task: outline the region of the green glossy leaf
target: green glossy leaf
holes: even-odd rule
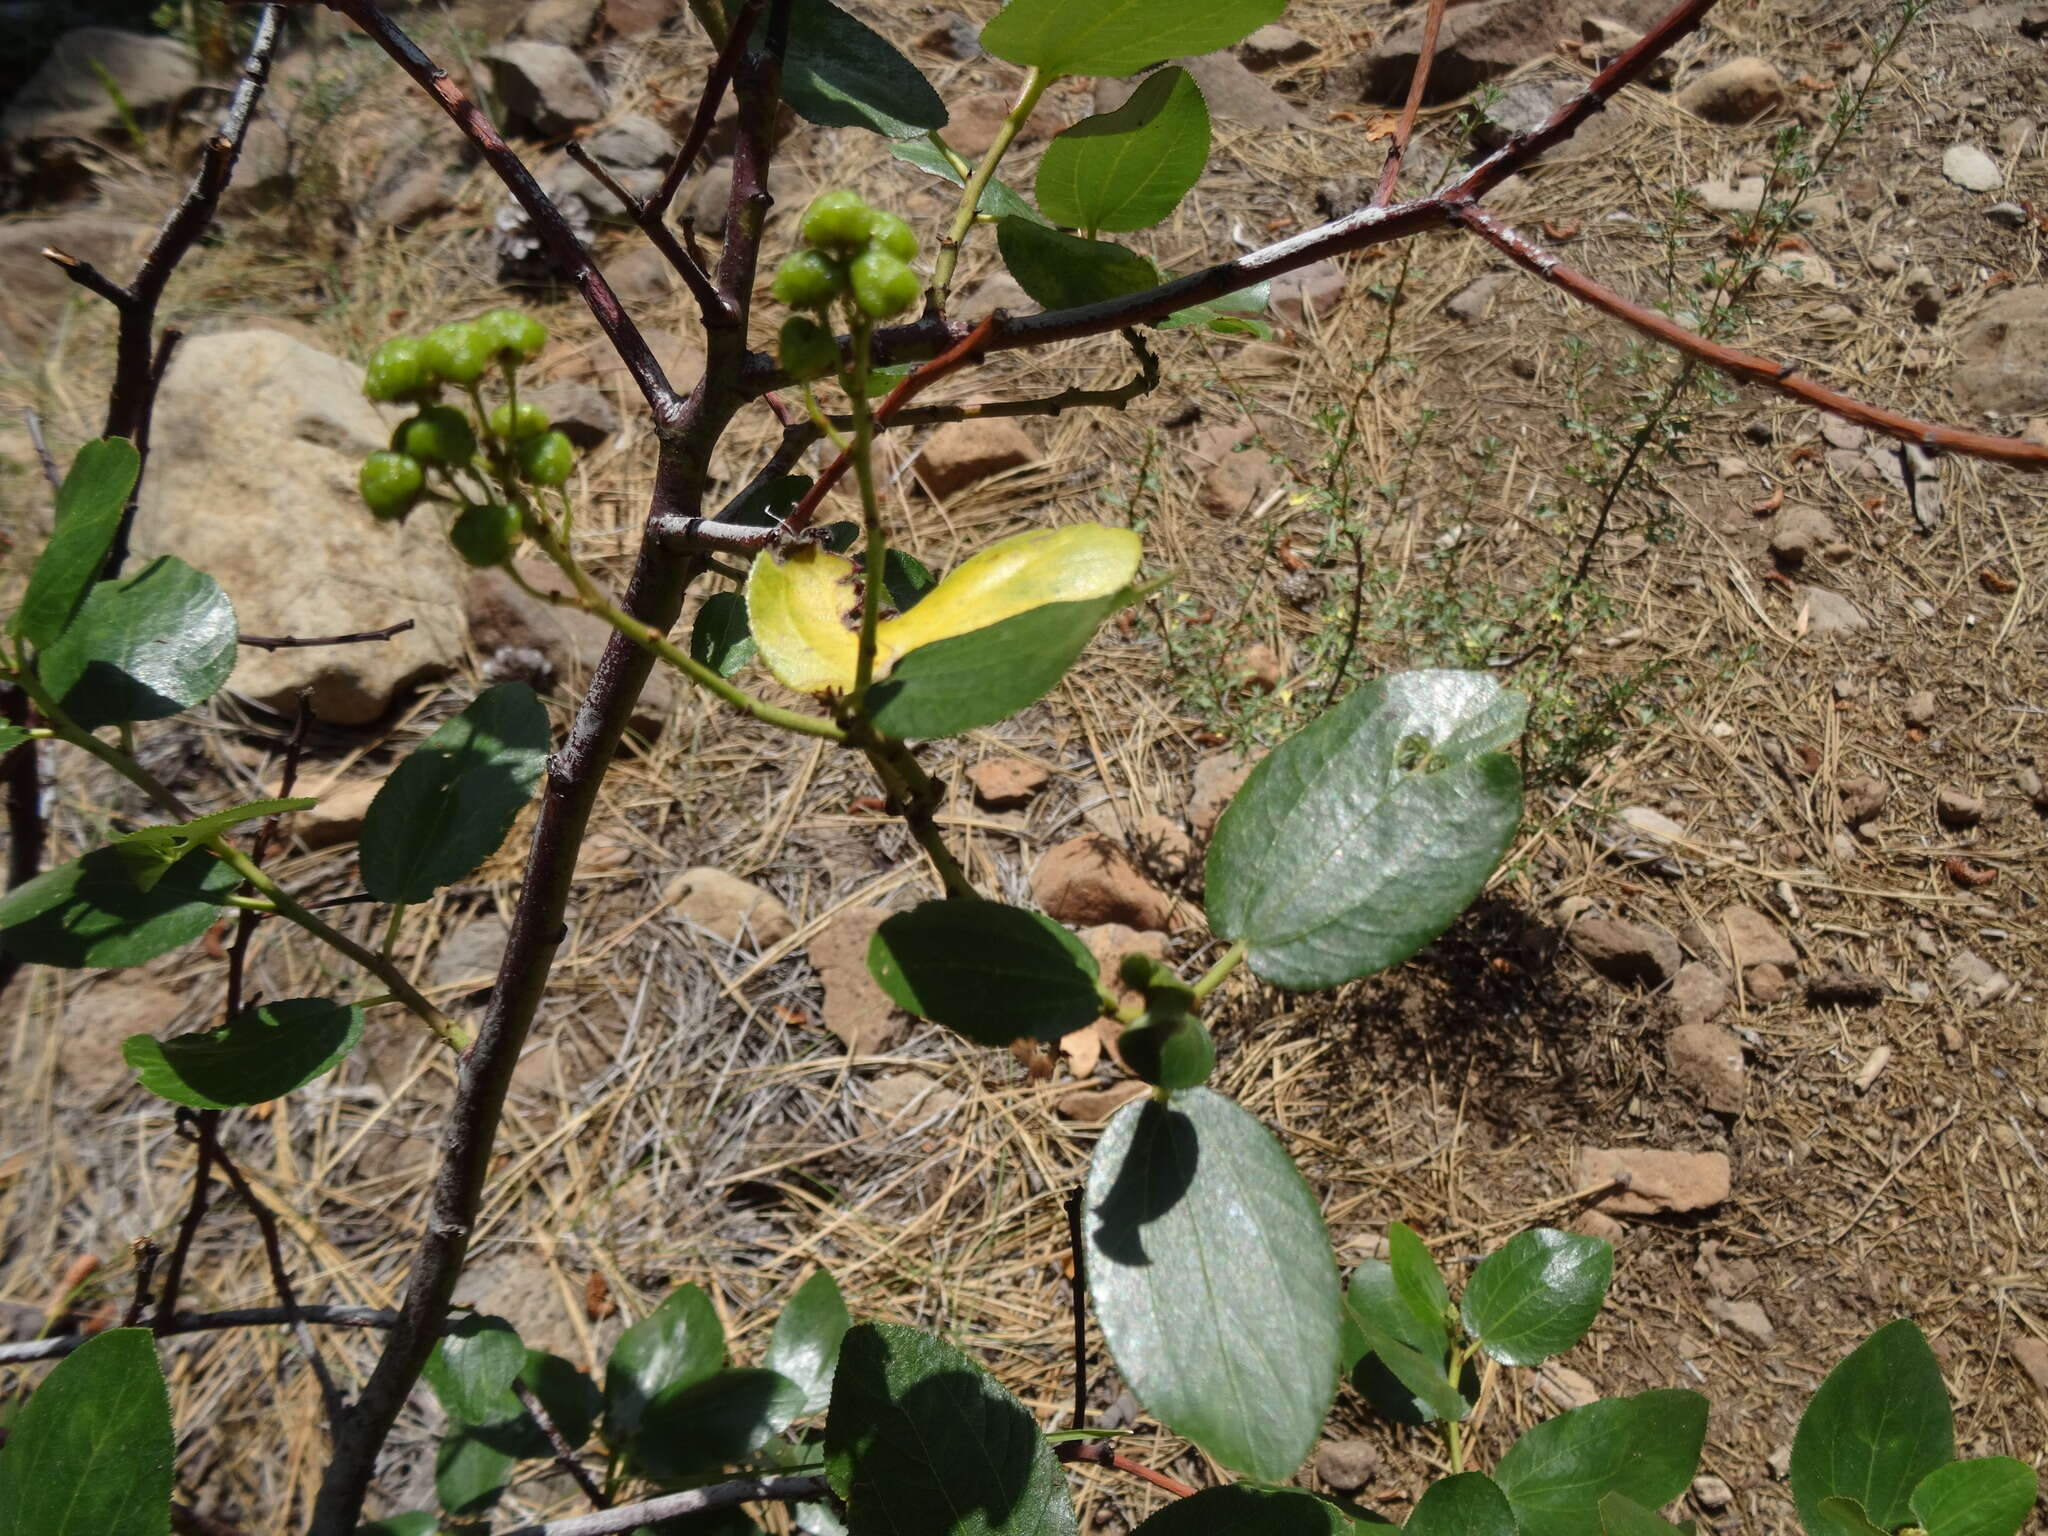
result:
[[[1263,979],[1293,989],[1326,989],[1399,963],[1445,930],[1482,890],[1514,836],[1521,814],[1521,776],[1515,760],[1498,750],[1519,733],[1527,701],[1481,674],[1447,671],[1395,673],[1361,688],[1261,760],[1223,814],[1214,833],[1207,865],[1210,924],[1218,936],[1248,943],[1250,967]]]
[[[1018,217],[1040,225],[1047,222],[1028,201],[998,177],[991,177],[977,202],[977,213],[989,218]],[[955,186],[964,188],[965,180],[944,153],[927,139],[898,141],[891,145],[891,154],[897,158],[940,177]]]
[[[0,947],[29,963],[68,967],[114,968],[137,965],[196,939],[220,917],[224,900],[241,882],[229,866],[202,849],[176,862],[148,891],[138,887],[126,860],[113,848],[105,847],[44,873],[0,899]]]
[[[1603,1240],[1539,1227],[1519,1234],[1483,1261],[1473,1273],[1463,1294],[1462,1314],[1465,1327],[1491,1357],[1510,1365],[1534,1365],[1566,1350],[1581,1339],[1597,1317],[1613,1275],[1613,1248]]]
[[[125,579],[94,584],[61,636],[41,653],[37,676],[70,718],[84,729],[167,718],[207,700],[227,681],[234,664],[239,633],[232,605],[216,581],[174,557],[164,555]]]
[[[1191,1496],[1165,1505],[1140,1524],[1133,1536],[1349,1536],[1353,1524],[1334,1506],[1300,1490],[1259,1488],[1248,1484],[1229,1484],[1201,1490]]]
[[[1396,1286],[1391,1266],[1383,1260],[1367,1260],[1355,1270],[1345,1297],[1341,1357],[1345,1375],[1380,1415],[1399,1423],[1426,1424],[1446,1418],[1463,1419],[1469,1401],[1461,1391],[1455,1404],[1438,1394],[1436,1382],[1447,1384],[1448,1335],[1441,1314],[1418,1316]],[[1382,1355],[1392,1344],[1406,1347],[1400,1374],[1391,1368]],[[1429,1389],[1422,1393],[1408,1386],[1404,1378],[1426,1380]],[[1419,1373],[1412,1362],[1416,1357],[1431,1364],[1429,1371]]]
[[[550,737],[546,711],[526,684],[507,683],[488,689],[416,747],[382,785],[366,813],[360,840],[360,863],[364,886],[378,901],[413,903],[471,874],[502,844],[519,812],[532,797],[543,775]]]
[[[1148,75],[1131,97],[1118,109],[1086,118],[1061,132],[1047,147],[1034,183],[1040,206],[1053,223],[1089,231],[1122,232],[1148,228],[1167,219],[1206,169],[1210,140],[1210,120],[1202,92],[1185,69],[1175,66]]]
[[[1397,1284],[1391,1264],[1382,1260],[1366,1260],[1354,1272],[1346,1297],[1346,1307],[1364,1325],[1409,1345],[1413,1349],[1443,1357],[1447,1352],[1448,1334],[1442,1312],[1414,1308]]]
[[[1002,1047],[1021,1037],[1054,1041],[1093,1022],[1100,1012],[1094,957],[1071,932],[1042,914],[992,901],[932,900],[886,919],[873,934],[868,955],[868,970],[887,995],[908,1012],[938,1022],[983,1045]]]
[[[604,1404],[601,1391],[587,1373],[564,1358],[544,1351],[528,1350],[519,1378],[529,1387],[567,1443],[573,1448],[580,1448],[589,1439]],[[532,1427],[540,1446],[533,1455],[552,1455],[552,1450],[536,1423]]]
[[[1691,1522],[1676,1526],[1659,1515],[1621,1494],[1609,1492],[1600,1500],[1597,1509],[1600,1523],[1598,1536],[1673,1536],[1673,1532],[1691,1533]]]
[[[893,1324],[861,1324],[845,1334],[826,1424],[825,1449],[830,1483],[848,1505],[847,1524],[853,1536],[889,1536],[942,1531],[948,1536],[1074,1536],[1076,1525],[1063,1472],[1029,1412],[967,1355],[925,1332]]]
[[[1387,1234],[1389,1270],[1398,1295],[1423,1329],[1430,1344],[1417,1347],[1441,1349],[1448,1345],[1449,1288],[1420,1235],[1403,1222],[1391,1222]]]
[[[708,1296],[694,1283],[677,1288],[655,1311],[623,1332],[606,1365],[604,1434],[607,1443],[616,1448],[626,1445],[641,1423],[649,1403],[665,1392],[680,1390],[706,1378],[725,1366],[726,1348],[723,1327]]]
[[[438,1536],[438,1518],[430,1511],[412,1511],[361,1524],[356,1527],[355,1536]]]
[[[507,1401],[517,1406],[510,1390],[527,1362],[528,1352],[512,1325],[501,1317],[466,1312],[453,1318],[429,1356],[421,1373],[451,1419],[464,1424],[483,1425],[505,1418]]]
[[[1129,589],[1100,598],[1041,605],[977,630],[943,639],[909,652],[897,662],[889,675],[873,684],[868,695],[871,720],[884,735],[900,740],[939,738],[990,725],[1014,715],[1052,690],[1081,653],[1104,620],[1133,600],[1133,591]]]
[[[0,724],[0,756],[4,756],[31,739],[28,730],[16,726]]]
[[[503,1426],[481,1425],[452,1422],[437,1449],[435,1463],[435,1495],[443,1510],[450,1515],[472,1517],[491,1509],[503,1494],[519,1457],[501,1445]]]
[[[2016,1536],[2032,1510],[2038,1493],[2038,1476],[2030,1465],[2012,1458],[1991,1457],[1954,1461],[1929,1473],[1917,1486],[1908,1502],[1927,1536]]]
[[[97,1335],[64,1359],[44,1379],[15,1418],[0,1452],[0,1536],[164,1536],[168,1531],[175,1447],[168,1395],[149,1331],[122,1327]]]
[[[1871,1521],[1888,1531],[1905,1524],[1912,1515],[1910,1494],[1929,1473],[1955,1459],[1952,1413],[1940,1370],[1923,1334],[1909,1319],[1900,1319],[1878,1330],[1828,1374],[1804,1412],[1795,1435],[1788,1479],[1802,1519],[1813,1526],[1821,1500],[1840,1495],[1860,1502]]]
[[[234,1108],[273,1101],[334,1069],[358,1043],[365,1025],[362,1008],[317,998],[282,999],[248,1008],[223,1025],[159,1041],[143,1033],[126,1038],[121,1052],[145,1089],[169,1101],[202,1109]]]
[[[706,598],[693,623],[689,649],[693,659],[711,668],[721,676],[730,677],[754,658],[756,647],[749,625],[744,597],[736,591],[720,591]]]
[[[1887,1531],[1871,1522],[1862,1505],[1853,1498],[1834,1496],[1819,1501],[1812,1518],[1803,1526],[1808,1536],[1890,1536]]]
[[[1380,1332],[1367,1323],[1364,1330],[1371,1357],[1412,1400],[1424,1422],[1461,1421],[1471,1412],[1472,1402],[1449,1378],[1446,1359],[1439,1353],[1428,1353]]]
[[[830,1402],[831,1387],[842,1340],[852,1322],[839,1288],[829,1271],[820,1269],[805,1280],[796,1290],[775,1323],[764,1364],[798,1386],[803,1399],[793,1418],[821,1412]]]
[[[104,438],[83,444],[58,492],[52,534],[32,570],[21,602],[7,630],[38,650],[51,646],[69,625],[99,575],[117,531],[126,502],[140,474],[140,459],[134,444],[124,438]]]
[[[117,838],[109,845],[121,854],[138,886],[147,891],[173,864],[214,837],[248,821],[313,807],[318,802],[311,798],[259,800],[176,825],[146,827]]]
[[[1128,75],[1167,58],[1197,55],[1228,47],[1281,16],[1286,0],[1011,0],[982,31],[982,46],[992,55],[1054,74]]]
[[[721,1370],[703,1380],[658,1394],[648,1405],[627,1450],[633,1468],[659,1481],[687,1484],[742,1461],[799,1414],[803,1401],[802,1389],[775,1371],[755,1368]]]
[[[1596,1402],[1536,1425],[1520,1437],[1499,1462],[1494,1477],[1513,1508],[1522,1536],[1582,1536],[1595,1526],[1600,1499],[1617,1492],[1652,1510],[1682,1495],[1696,1471],[1706,1429],[1708,1404],[1700,1394],[1679,1390],[1662,1390]]]
[[[904,139],[943,127],[949,119],[944,103],[922,73],[873,30],[826,0],[792,0],[789,16],[788,43],[782,73],[783,100],[804,119],[820,127],[860,127],[892,139]]]
[[[1446,1477],[1432,1484],[1418,1501],[1404,1528],[1412,1536],[1517,1536],[1516,1520],[1505,1495],[1491,1479],[1476,1471]]]
[[[1030,297],[1047,310],[1071,308],[1118,298],[1156,286],[1162,278],[1150,260],[1117,244],[1070,235],[1031,220],[1006,215],[997,222],[999,252],[1007,269]]]
[[[1273,327],[1257,317],[1265,312],[1269,304],[1270,282],[1264,282],[1209,302],[1176,311],[1154,327],[1163,331],[1200,326],[1214,333],[1224,335],[1241,335],[1262,340],[1271,338]]]
[[[1313,1448],[1335,1391],[1341,1341],[1338,1277],[1317,1202],[1288,1155],[1256,1119],[1214,1091],[1194,1088],[1163,1104],[1149,1098],[1128,1104],[1112,1118],[1090,1161],[1085,1232],[1089,1291],[1106,1337],[1125,1378],[1150,1413],[1233,1470],[1275,1482],[1289,1477]]]
[[[938,578],[927,566],[906,551],[891,547],[886,552],[884,566],[884,583],[887,604],[900,612],[906,612],[937,584]]]

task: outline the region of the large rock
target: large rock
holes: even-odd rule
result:
[[[980,482],[1036,462],[1040,454],[1030,437],[1018,422],[1004,417],[956,421],[942,426],[931,437],[916,461],[916,473],[928,491],[941,500]]]
[[[1951,388],[1958,405],[1966,412],[2037,413],[2048,410],[2048,285],[2012,288],[1992,299],[1956,340],[1959,363],[1951,375]]]
[[[785,905],[775,895],[748,881],[713,866],[693,866],[672,879],[663,894],[663,901],[679,918],[729,945],[768,949],[793,935],[796,928]]]
[[[0,222],[0,340],[27,353],[38,351],[55,330],[72,295],[82,295],[89,305],[103,303],[72,283],[58,266],[40,254],[47,247],[72,255],[124,283],[132,275],[133,263],[155,230],[153,224],[114,215],[81,211],[56,217]]]
[[[1447,8],[1424,100],[1431,105],[1447,102],[1536,59],[1552,55],[1560,39],[1575,34],[1586,16],[1610,17],[1609,25],[1646,26],[1670,7],[1662,0],[1539,0],[1478,0]],[[1362,100],[1392,106],[1405,100],[1420,49],[1426,7],[1414,6],[1408,12],[1409,19],[1375,43],[1356,67],[1356,82]]]
[[[600,120],[606,105],[603,90],[584,61],[568,48],[557,43],[523,40],[505,43],[485,54],[495,92],[504,106],[508,121],[547,138],[567,133],[577,127]]]
[[[141,491],[135,542],[138,554],[175,554],[222,583],[245,633],[309,636],[369,631],[409,618],[415,628],[390,640],[341,646],[241,651],[230,686],[235,692],[288,712],[297,692],[307,689],[314,715],[333,724],[364,724],[384,714],[401,688],[447,669],[462,654],[461,593],[465,568],[446,542],[439,515],[424,509],[403,525],[371,519],[355,485],[362,458],[386,445],[393,423],[361,396],[362,369],[271,329],[190,338],[176,351],[155,407],[152,457]]]
[[[64,34],[41,65],[0,116],[0,138],[18,146],[68,137],[90,138],[122,132],[121,112],[106,84],[110,79],[130,112],[143,121],[166,114],[198,83],[198,69],[190,50],[172,39],[105,27],[80,27]]]
[[[1578,1186],[1585,1189],[1604,1180],[1614,1180],[1622,1188],[1598,1201],[1600,1209],[1614,1215],[1678,1214],[1712,1208],[1727,1200],[1731,1190],[1731,1167],[1727,1155],[1719,1152],[1689,1153],[1631,1146],[1623,1148],[1581,1147],[1578,1159]]]
[[[1679,91],[1675,100],[1681,108],[1708,121],[1731,124],[1747,124],[1777,109],[1785,99],[1785,83],[1775,67],[1767,60],[1752,56],[1733,59],[1694,79]]]
[[[1581,919],[1570,928],[1568,937],[1573,947],[1598,974],[1618,984],[1657,987],[1672,981],[1684,962],[1678,942],[1659,929],[1615,918],[1594,916]]]
[[[579,698],[614,631],[604,621],[590,614],[537,600],[512,582],[501,569],[467,570],[464,600],[471,642],[487,680],[521,680],[543,693],[561,690],[565,697]],[[629,722],[631,735],[649,743],[661,734],[674,709],[677,691],[673,669],[657,662],[642,689]],[[553,566],[536,560],[519,561],[520,575],[538,591],[566,593],[569,583]]]
[[[846,908],[828,919],[809,944],[807,955],[823,986],[822,1022],[855,1055],[886,1053],[909,1034],[910,1023],[875,982],[866,961],[875,930],[891,915],[886,909],[870,907]]]
[[[1165,931],[1171,927],[1173,898],[1153,884],[1120,846],[1099,835],[1085,835],[1066,840],[1047,851],[1032,875],[1032,896],[1041,910],[1056,920],[1082,926],[1119,923],[1135,929]]]
[[[1307,120],[1300,111],[1257,76],[1234,52],[1224,50],[1205,55],[1175,59],[1170,62],[1186,70],[1200,89],[1212,119],[1261,130],[1286,130],[1305,126]],[[1133,78],[1103,80],[1094,91],[1093,102],[1096,113],[1112,112],[1125,103],[1143,81]]]

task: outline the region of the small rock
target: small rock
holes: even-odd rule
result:
[[[945,129],[946,142],[969,163],[977,162],[992,145],[1012,106],[1011,96],[1001,91],[986,91],[949,103],[949,120]],[[1044,139],[1044,113],[1039,113],[1026,122],[1013,141],[1013,147],[1021,148]]]
[[[2007,975],[1972,951],[1963,949],[1951,958],[1948,969],[1949,981],[1977,1006],[1987,1006],[2006,994],[2011,988],[2012,983]]]
[[[1775,67],[1767,60],[1752,56],[1734,59],[1693,80],[1679,91],[1675,99],[1680,107],[1708,121],[1730,124],[1747,124],[1777,109],[1785,99],[1785,84]]]
[[[777,897],[748,881],[714,866],[695,866],[674,877],[663,891],[663,901],[679,918],[728,945],[739,946],[744,940],[751,948],[764,950],[792,936],[796,930],[787,908]]]
[[[509,933],[506,922],[495,914],[474,918],[453,929],[441,942],[429,969],[430,984],[437,990],[461,987],[466,993],[486,988],[494,984]]]
[[[1726,1008],[1730,998],[1729,987],[1722,974],[1711,966],[1698,962],[1682,965],[1673,980],[1667,998],[1668,1004],[1682,1027],[1704,1026]]]
[[[1693,840],[1685,827],[1674,819],[1650,807],[1642,806],[1624,807],[1617,815],[1617,835],[1623,837],[1640,836],[1664,843],[1685,843]]]
[[[1308,60],[1321,51],[1318,45],[1289,28],[1278,24],[1268,24],[1257,29],[1236,46],[1238,57],[1251,70],[1262,72]]]
[[[381,781],[351,779],[331,787],[319,795],[317,804],[311,809],[295,813],[287,824],[291,834],[314,850],[357,840],[370,803],[382,787]]]
[[[1704,1304],[1708,1314],[1759,1344],[1767,1347],[1775,1343],[1776,1336],[1775,1329],[1761,1305],[1753,1301],[1731,1301],[1712,1296]]]
[[[1815,1007],[1873,1007],[1883,1002],[1890,991],[1881,979],[1866,972],[1834,962],[1809,981],[1807,995],[1808,1004]]]
[[[1269,303],[1274,314],[1294,329],[1305,329],[1311,319],[1321,320],[1333,314],[1342,301],[1345,289],[1344,270],[1333,260],[1325,258],[1274,278],[1269,289]]]
[[[1844,777],[1838,782],[1837,792],[1843,819],[1849,825],[1859,827],[1873,819],[1881,812],[1889,797],[1890,787],[1884,780],[1871,775],[1861,774]]]
[[[1715,1024],[1682,1024],[1666,1037],[1666,1061],[1675,1080],[1713,1112],[1740,1115],[1746,1103],[1747,1075],[1742,1043],[1735,1035]]]
[[[1938,710],[1937,696],[1930,690],[1918,690],[1908,696],[1901,707],[1901,717],[1905,724],[1916,729],[1929,729],[1934,723]]]
[[[1206,841],[1230,801],[1242,786],[1256,764],[1257,758],[1247,758],[1226,752],[1206,758],[1196,765],[1187,813],[1188,821],[1197,838]]]
[[[1890,1064],[1894,1051],[1887,1045],[1881,1045],[1870,1053],[1852,1082],[1853,1089],[1859,1096],[1868,1094]]]
[[[1782,1481],[1788,1478],[1792,1459],[1792,1447],[1787,1444],[1772,1449],[1767,1458],[1767,1463],[1775,1477]]]
[[[1213,119],[1264,132],[1290,131],[1306,126],[1307,119],[1290,101],[1278,94],[1231,51],[1225,50],[1178,61],[1187,69],[1203,95]]]
[[[1436,56],[1426,84],[1425,106],[1447,102],[1550,52],[1556,44],[1556,8],[1531,4],[1524,0],[1477,0],[1450,8],[1442,15]],[[1422,16],[1411,10],[1408,19],[1376,39],[1355,71],[1359,98],[1373,104],[1398,104],[1405,99],[1420,53],[1424,28]]]
[[[1269,693],[1280,686],[1286,675],[1286,665],[1279,651],[1267,642],[1258,642],[1244,648],[1228,665],[1229,675],[1240,685],[1248,685]]]
[[[2002,228],[2015,231],[2027,228],[2030,222],[2026,208],[2021,204],[2007,201],[1994,204],[1984,210],[1986,219]]]
[[[1465,285],[1444,302],[1444,310],[1453,317],[1468,324],[1475,324],[1485,320],[1490,312],[1497,293],[1512,281],[1512,274],[1502,272],[1486,273]]]
[[[2036,811],[2048,814],[2048,787],[2044,787],[2043,777],[2033,767],[2022,767],[2014,771],[2013,780],[2015,788],[2026,797]]]
[[[2008,1352],[2039,1394],[2048,1399],[2048,1342],[2016,1332],[2008,1341]]]
[[[1785,509],[1774,519],[1769,547],[1781,566],[1795,569],[1804,565],[1809,558],[1837,542],[1839,535],[1831,519],[1818,508],[1801,505]]]
[[[1661,930],[1619,919],[1598,916],[1584,918],[1572,925],[1566,936],[1574,949],[1598,974],[1618,984],[1651,987],[1662,986],[1676,976],[1684,961],[1677,942]]]
[[[1691,187],[1692,196],[1710,211],[1727,214],[1752,214],[1761,210],[1767,191],[1766,179],[1760,175],[1736,178],[1710,178]]]
[[[1802,588],[1801,601],[1808,636],[1822,636],[1859,631],[1869,627],[1870,620],[1850,599],[1838,593],[1816,586]]]
[[[1975,192],[1991,191],[2002,184],[2003,176],[1996,162],[1981,148],[1973,144],[1960,143],[1949,146],[1942,156],[1942,173],[1946,179],[1967,190]]]
[[[1725,1481],[1711,1474],[1700,1474],[1693,1479],[1691,1489],[1694,1500],[1705,1513],[1719,1513],[1727,1509],[1734,1501],[1734,1492]]]
[[[1142,867],[1156,878],[1169,882],[1178,882],[1187,878],[1196,864],[1196,849],[1193,840],[1179,821],[1156,812],[1148,812],[1139,816],[1131,829],[1129,841],[1133,853]]]
[[[1793,969],[1798,963],[1797,952],[1783,932],[1771,918],[1753,908],[1738,905],[1725,908],[1707,925],[1705,936],[1727,965],[1740,972],[1765,963]]]
[[[541,138],[552,138],[601,119],[605,111],[604,93],[588,67],[576,53],[560,44],[525,40],[504,43],[483,54],[495,91],[510,124],[530,129]]]
[[[1950,386],[1961,409],[1974,413],[1999,413],[2022,416],[2048,411],[2048,284],[2007,288],[1991,298],[1955,339],[1958,364],[1950,376]]]
[[[1053,919],[1079,926],[1120,923],[1134,928],[1165,931],[1171,926],[1173,899],[1148,880],[1122,848],[1100,835],[1086,835],[1065,840],[1045,853],[1032,876],[1032,894],[1037,907]]]
[[[1100,1124],[1125,1105],[1150,1093],[1149,1085],[1135,1080],[1124,1080],[1105,1088],[1076,1090],[1063,1095],[1056,1101],[1055,1112],[1062,1117],[1085,1125]]]
[[[1164,932],[1141,931],[1120,923],[1107,923],[1081,929],[1076,935],[1088,949],[1096,961],[1103,983],[1117,994],[1119,1008],[1142,1003],[1141,993],[1123,986],[1118,969],[1125,955],[1139,953],[1161,964],[1169,960],[1169,942]],[[1104,1020],[1113,1035],[1122,1028],[1112,1020]]]
[[[939,14],[934,23],[918,40],[918,46],[925,51],[942,57],[964,62],[980,57],[982,52],[977,28],[963,16],[948,10]]]
[[[989,810],[1010,810],[1026,805],[1042,791],[1050,780],[1050,772],[1041,765],[1022,758],[1006,757],[982,761],[969,769],[967,774],[977,803]]]
[[[1579,1212],[1570,1225],[1570,1229],[1580,1235],[1598,1238],[1611,1244],[1617,1244],[1626,1236],[1627,1228],[1620,1222],[1598,1209],[1590,1207]]]
[[[951,422],[939,428],[927,442],[916,461],[916,474],[929,492],[939,500],[999,474],[1037,462],[1040,454],[1021,425],[1013,419],[995,418]]]
[[[1626,1186],[1598,1201],[1599,1208],[1616,1215],[1649,1215],[1710,1209],[1728,1199],[1732,1183],[1729,1158],[1720,1152],[1690,1153],[1633,1147],[1607,1149],[1587,1147],[1580,1150],[1578,1160],[1578,1186],[1584,1188],[1608,1179],[1623,1181]]]
[[[879,1129],[889,1132],[900,1132],[941,1120],[959,1108],[964,1101],[962,1095],[921,1071],[907,1069],[884,1074],[867,1084],[863,1095],[870,1116]]]
[[[584,142],[585,148],[594,159],[614,169],[648,169],[665,171],[678,147],[670,134],[655,121],[640,114],[628,114],[590,135]]]
[[[1786,968],[1771,962],[1750,967],[1744,974],[1745,986],[1751,999],[1761,1004],[1769,1005],[1784,999],[1791,992],[1792,978]]]
[[[854,907],[837,912],[810,941],[806,954],[824,989],[822,1021],[853,1056],[885,1053],[908,1035],[910,1024],[871,976],[866,960],[874,932],[891,913],[882,908]]]
[[[62,1046],[57,1053],[57,1069],[68,1090],[63,1099],[95,1107],[135,1084],[135,1074],[122,1055],[122,1044],[129,1036],[140,1033],[163,1038],[176,1032],[186,1003],[176,992],[132,973],[102,976],[67,991],[61,1011]],[[196,1019],[194,1027],[210,1027],[218,1017]]]
[[[514,29],[515,36],[575,49],[588,41],[595,27],[600,0],[529,0]]]
[[[1534,1382],[1537,1392],[1563,1413],[1588,1406],[1600,1399],[1601,1393],[1594,1383],[1582,1373],[1560,1364],[1555,1359],[1545,1362],[1538,1368]]]
[[[1936,799],[1936,814],[1942,826],[1951,830],[1965,830],[1976,827],[1984,818],[1987,803],[1981,798],[1954,787],[1945,787],[1938,792]]]
[[[1372,1442],[1360,1438],[1323,1442],[1315,1454],[1315,1472],[1329,1487],[1340,1493],[1352,1493],[1365,1486],[1378,1467],[1380,1460],[1378,1449]]]

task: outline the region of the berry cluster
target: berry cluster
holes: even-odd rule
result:
[[[838,348],[823,319],[836,300],[848,306],[850,323],[860,327],[900,315],[916,303],[923,284],[909,264],[919,251],[916,235],[905,221],[895,214],[871,208],[850,189],[822,193],[807,209],[799,226],[806,247],[785,258],[774,275],[771,291],[777,299],[795,309],[815,312],[790,317],[780,332],[780,360],[785,370],[804,383],[823,376],[839,366]]]
[[[460,508],[449,530],[456,551],[473,566],[496,565],[508,558],[524,536],[526,498],[516,482],[536,487],[560,487],[573,471],[575,454],[570,442],[538,405],[517,398],[518,367],[537,355],[548,338],[544,325],[521,311],[501,307],[472,321],[441,326],[423,338],[395,337],[375,349],[366,371],[364,394],[373,401],[412,404],[417,412],[398,425],[388,450],[371,454],[360,467],[359,488],[372,513],[381,520],[403,520],[422,499],[443,500]],[[508,398],[486,409],[480,383],[494,367],[502,373]],[[440,402],[445,386],[462,391],[471,410]]]

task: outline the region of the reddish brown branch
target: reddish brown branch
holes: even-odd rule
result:
[[[1802,376],[1793,365],[1711,341],[1618,293],[1573,268],[1484,209],[1470,204],[1452,210],[1452,217],[1509,256],[1521,267],[1591,306],[1697,360],[1745,382],[1757,385],[1927,451],[1960,453],[2025,469],[2048,469],[2048,445],[1934,423],[1861,401]]]
[[[1056,1446],[1057,1457],[1064,1462],[1080,1462],[1103,1466],[1134,1476],[1178,1498],[1192,1497],[1198,1490],[1169,1476],[1134,1461],[1118,1452],[1106,1441],[1068,1441]]]
[[[1410,88],[1372,202],[1373,206],[1383,206],[1391,200],[1420,109],[1438,45],[1440,31],[1447,0],[1429,0],[1417,60],[1411,79]]]
[[[728,34],[706,78],[690,130],[665,174],[662,183],[646,205],[646,214],[656,223],[663,221],[681,185],[707,142],[720,106],[761,13],[762,0],[747,0],[730,24]]]
[[[566,152],[610,192],[628,216],[683,279],[698,304],[701,318],[707,328],[730,328],[737,324],[734,310],[719,293],[696,254],[682,244],[657,211],[634,196],[578,141],[571,141]]]

